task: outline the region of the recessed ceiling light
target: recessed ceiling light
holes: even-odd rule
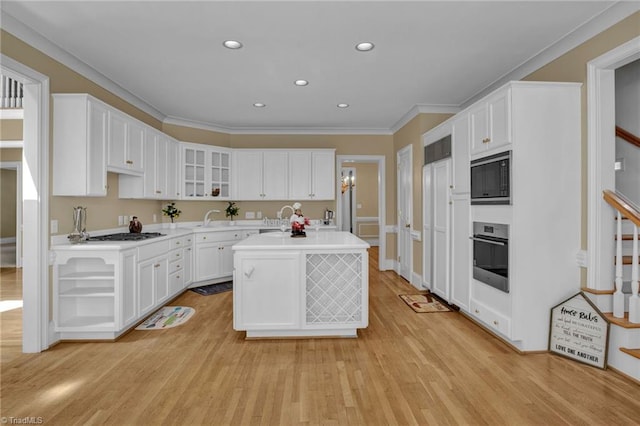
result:
[[[300,79],[294,82],[295,85],[300,86],[305,86],[309,84],[308,80]]]
[[[360,43],[359,43],[355,46],[356,50],[364,52],[372,50],[375,47],[373,43],[369,42],[362,42]]]
[[[239,49],[243,47],[242,43],[238,41],[234,40],[227,40],[223,42],[223,44],[224,46],[230,49]]]
[[[257,102],[253,104],[253,106],[258,108],[262,108],[266,106],[266,104]]]
[[[349,106],[349,104],[345,103],[341,103],[337,104],[337,107],[340,108],[348,108]]]

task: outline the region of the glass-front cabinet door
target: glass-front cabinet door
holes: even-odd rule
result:
[[[211,165],[211,176],[210,195],[213,197],[230,198],[230,152],[214,151],[210,151]]]
[[[205,190],[205,175],[206,167],[205,163],[206,155],[206,150],[185,146],[183,153],[184,165],[183,170],[184,174],[183,179],[183,198],[194,198],[203,197],[206,195]]]
[[[229,199],[231,195],[231,150],[223,148],[191,143],[181,142],[182,150],[182,199]]]

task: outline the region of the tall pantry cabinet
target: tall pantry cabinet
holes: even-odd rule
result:
[[[580,272],[574,256],[580,250],[581,196],[581,164],[580,83],[511,82],[493,92],[424,135],[423,142],[426,147],[451,134],[451,158],[439,160],[448,163],[446,167],[439,167],[437,162],[425,166],[423,185],[424,215],[423,286],[458,307],[462,312],[519,350],[528,351],[547,350],[550,308],[580,290]],[[508,269],[509,291],[505,293],[472,277],[473,254],[472,229],[473,222],[505,224],[509,227],[508,250]],[[511,150],[511,202],[507,205],[470,204],[470,161]]]

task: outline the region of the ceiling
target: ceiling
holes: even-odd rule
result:
[[[355,132],[390,133],[413,109],[452,112],[504,77],[615,4],[611,1],[496,2],[374,1],[253,1],[137,1],[112,2],[90,1],[2,1],[1,6],[5,19],[8,14],[70,54],[135,97],[137,105],[168,122],[191,122],[230,132]],[[230,50],[221,44],[229,38],[243,42],[242,49]],[[358,52],[354,45],[367,40],[376,45],[370,52]],[[294,86],[296,78],[310,81],[305,87]],[[349,108],[337,108],[338,103],[349,103]],[[267,104],[261,109],[252,105],[257,102]]]

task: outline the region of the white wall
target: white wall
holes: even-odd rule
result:
[[[616,100],[616,125],[640,137],[640,59],[616,70],[615,74]],[[640,205],[640,148],[617,137],[616,144],[616,160],[624,159],[624,170],[616,172],[616,190],[620,191],[636,204]]]

